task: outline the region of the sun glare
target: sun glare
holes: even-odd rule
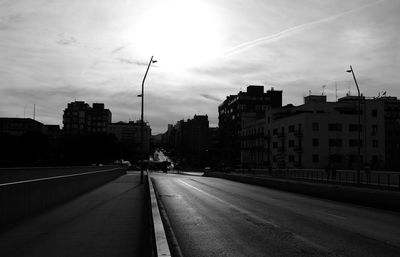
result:
[[[213,12],[211,8],[199,1],[191,1],[176,0],[172,1],[164,1],[144,15],[139,27],[139,33],[140,37],[139,42],[135,42],[141,52],[150,53],[160,60],[159,65],[171,69],[182,69],[203,64],[221,55],[222,53],[221,39],[218,32],[219,25],[217,17]]]

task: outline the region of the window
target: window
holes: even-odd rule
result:
[[[328,125],[328,130],[331,131],[342,131],[342,124],[338,123],[331,123],[329,124]]]
[[[317,154],[313,154],[312,157],[312,162],[315,163],[319,162],[319,155]]]
[[[329,139],[328,143],[329,145],[329,147],[341,147],[342,145],[342,140],[340,139]]]
[[[352,147],[357,147],[358,146],[357,141],[359,140],[355,139],[350,139],[349,142],[349,146]],[[362,139],[360,142],[360,146],[362,146]]]
[[[378,146],[378,140],[373,140],[372,142],[372,146],[375,148],[379,147]]]
[[[294,125],[290,125],[288,129],[289,132],[294,132],[295,128],[295,126]]]
[[[318,147],[319,145],[319,139],[317,138],[313,138],[312,141],[312,146],[314,147]]]
[[[278,131],[278,129],[276,128],[274,129],[273,130],[273,135],[277,135]]]
[[[372,117],[377,117],[377,113],[378,113],[376,109],[374,109],[373,111],[372,109],[371,115],[372,113]]]
[[[294,162],[295,160],[295,159],[294,155],[289,155],[288,158],[289,158],[289,162]]]
[[[358,131],[358,130],[357,127],[358,129],[358,124],[349,124],[349,131],[352,132]]]
[[[278,148],[278,142],[273,142],[273,148]]]
[[[319,123],[312,123],[312,131],[319,131]]]
[[[372,135],[376,135],[378,131],[376,130],[378,130],[378,126],[376,125],[372,125]]]
[[[289,143],[289,147],[294,147],[295,141],[293,140],[289,140],[288,145]]]

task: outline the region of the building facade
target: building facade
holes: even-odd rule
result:
[[[141,121],[134,122],[132,121],[128,122],[124,122],[110,123],[110,133],[114,135],[118,140],[121,143],[127,148],[127,152],[130,154],[129,158],[135,159],[139,160],[142,153],[142,148],[145,156],[148,156],[150,152],[150,147],[151,129],[148,124],[144,124],[143,129],[143,148],[141,142]]]
[[[38,132],[43,134],[47,134],[47,129],[46,125],[42,124],[42,123],[30,118],[0,118],[0,133],[15,136],[20,136],[28,132]]]
[[[100,103],[94,103],[92,108],[86,103],[82,101],[76,101],[68,104],[67,108],[64,110],[63,119],[63,130],[64,134],[77,135],[81,135],[97,133],[109,133],[109,124],[111,123],[111,119],[112,115],[110,110],[104,108],[104,104]]]
[[[201,167],[207,164],[209,157],[210,146],[209,141],[209,123],[207,115],[196,115],[191,119],[178,121],[174,126],[168,124],[168,130],[163,134],[162,139],[164,146],[173,151],[173,153],[181,158],[181,160],[191,166],[196,166]]]
[[[242,164],[253,167],[278,168],[324,168],[331,166],[342,169],[356,169],[358,165],[362,167],[368,166],[374,169],[380,169],[399,170],[400,166],[396,153],[400,150],[399,126],[400,122],[399,110],[400,102],[395,98],[371,98],[361,97],[360,102],[361,111],[358,115],[358,97],[350,96],[343,97],[336,102],[326,102],[326,96],[305,96],[305,104],[298,106],[289,105],[279,108],[267,108],[265,119],[247,123],[241,132]],[[360,142],[359,139],[359,117],[360,119]]]
[[[261,118],[265,117],[265,112],[268,107],[274,108],[282,106],[282,91],[278,91],[273,89],[264,92],[264,86],[256,86],[252,85],[247,87],[247,92],[240,92],[236,95],[229,95],[226,99],[218,108],[219,116],[219,136],[220,144],[222,147],[221,151],[223,164],[227,166],[235,166],[241,163],[241,150],[240,133],[243,125]]]

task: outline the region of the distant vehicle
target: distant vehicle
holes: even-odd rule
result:
[[[211,172],[211,167],[208,167],[208,166],[204,168],[204,172]]]

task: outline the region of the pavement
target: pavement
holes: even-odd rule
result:
[[[148,244],[146,236],[146,223],[145,186],[140,183],[140,172],[129,172],[119,178],[74,199],[6,229],[0,232],[0,256],[5,257],[11,256],[16,257],[38,257],[55,256],[59,257],[80,256],[90,257],[113,256],[145,256],[146,249]]]
[[[400,256],[400,217],[397,212],[388,211],[344,203],[247,184],[216,178],[171,174],[153,173],[152,178],[167,215],[183,256],[199,257],[244,256],[260,257],[273,256],[365,256]]]

